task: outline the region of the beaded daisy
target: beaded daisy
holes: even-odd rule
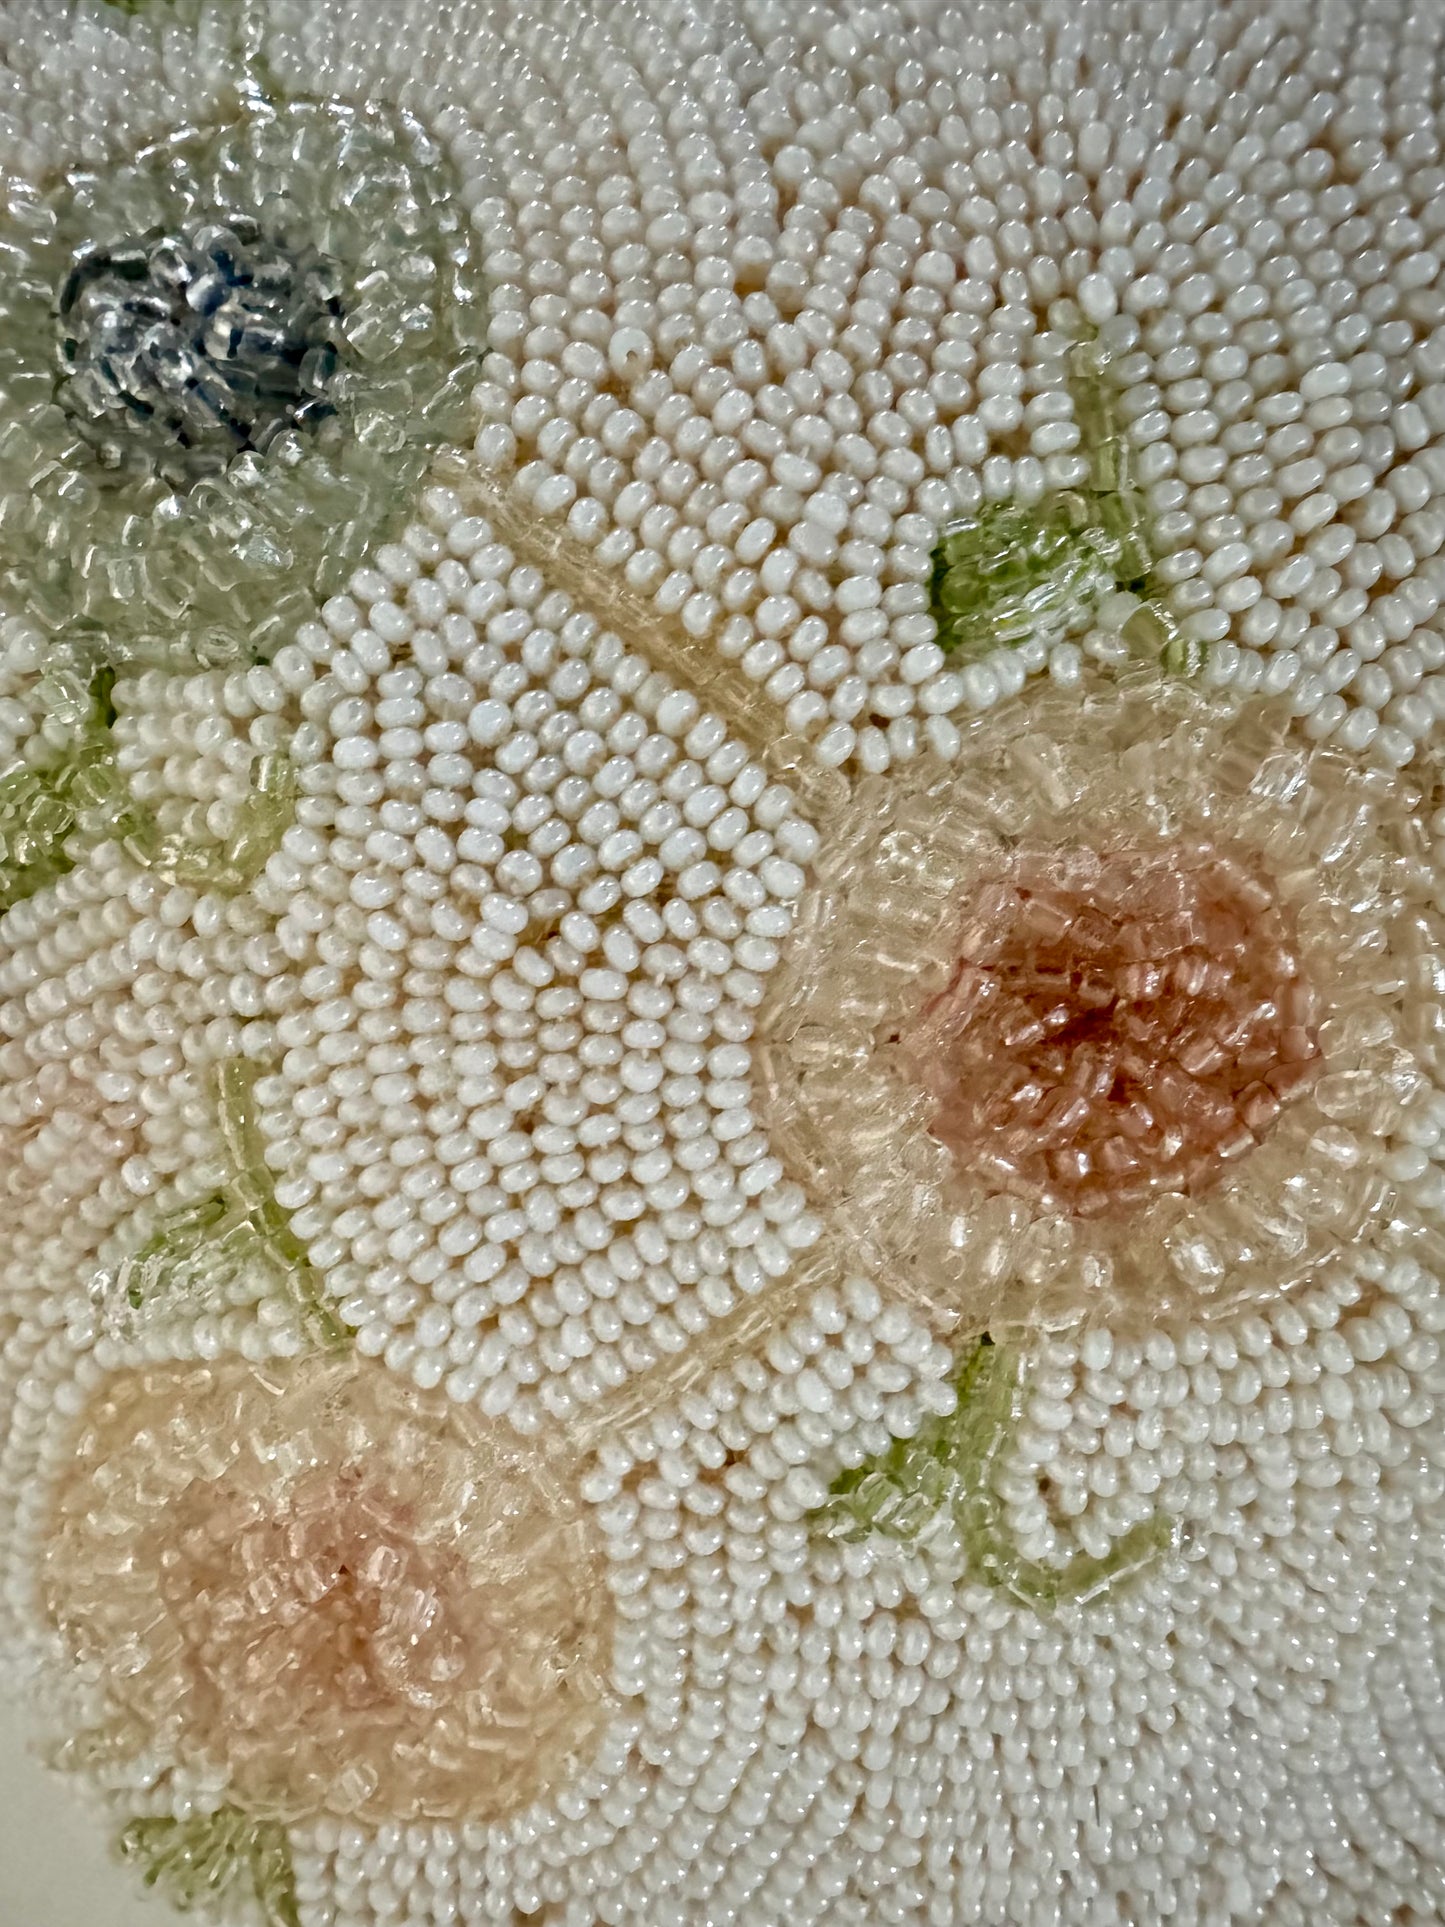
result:
[[[121,1859],[179,1908],[268,1927],[1121,1927],[1422,1927],[1445,1916],[1445,1429],[1445,1005],[1445,298],[1444,23],[1428,0],[839,0],[526,0],[0,0],[0,1683],[46,1714],[56,1760],[103,1796]]]

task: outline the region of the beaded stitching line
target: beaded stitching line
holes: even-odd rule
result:
[[[702,697],[769,773],[792,790],[800,806],[810,815],[823,815],[845,794],[851,779],[816,762],[807,739],[768,729],[770,705],[744,673],[718,652],[708,636],[694,637],[666,618],[613,574],[605,573],[558,519],[544,517],[512,496],[506,475],[494,474],[484,479],[452,457],[438,462],[433,482],[456,491],[518,558],[537,568],[551,586],[564,591],[579,609],[625,640],[629,651]]]

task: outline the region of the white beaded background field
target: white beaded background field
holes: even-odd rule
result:
[[[112,740],[132,795],[224,834],[262,756],[283,750],[297,774],[296,817],[256,880],[228,892],[166,879],[110,840],[0,918],[0,1668],[79,1727],[96,1682],[67,1680],[35,1584],[48,1502],[88,1395],[117,1367],[239,1353],[280,1370],[307,1342],[296,1308],[235,1280],[182,1321],[127,1321],[114,1282],[153,1231],[227,1182],[210,1080],[247,1058],[275,1197],[362,1355],[531,1438],[573,1440],[616,1608],[611,1720],[600,1746],[547,1799],[499,1821],[305,1822],[290,1829],[300,1927],[964,1927],[1424,1927],[1445,1918],[1444,1507],[1444,1094],[1389,1168],[1408,1236],[1340,1254],[1302,1293],[1249,1312],[1126,1336],[1100,1326],[1038,1335],[1000,1501],[1027,1556],[1111,1545],[1160,1506],[1175,1524],[1166,1552],[1129,1584],[1043,1612],[970,1574],[958,1546],[829,1541],[809,1525],[834,1476],[949,1410],[950,1348],[850,1262],[776,1155],[751,1103],[755,1016],[843,784],[960,749],[968,723],[1046,676],[1066,690],[1121,663],[1134,597],[1121,591],[1075,634],[951,663],[934,641],[931,552],[944,524],[1085,480],[1068,351],[1084,335],[1108,353],[1167,618],[1202,651],[1206,691],[1283,698],[1304,734],[1430,787],[1445,709],[1445,13],[1431,0],[1110,0],[1009,5],[261,0],[0,5],[0,188],[117,161],[178,127],[226,122],[247,91],[398,109],[438,142],[478,241],[488,320],[471,444],[452,449],[368,564],[263,666],[119,667]],[[0,585],[0,741],[10,759],[47,716],[47,637],[16,576]],[[152,1750],[100,1772],[116,1818],[190,1816],[225,1794]],[[5,1833],[0,1875],[36,1850]]]

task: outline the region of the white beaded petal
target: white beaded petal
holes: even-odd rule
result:
[[[1407,761],[1445,703],[1438,610],[1445,303],[1439,289],[1441,142],[1433,100],[1439,29],[1426,8],[1332,4],[1309,14],[1121,3],[1072,19],[935,5],[805,9],[773,2],[730,9],[609,9],[575,39],[572,9],[506,18],[460,6],[425,68],[428,99],[462,103],[481,128],[476,210],[495,287],[476,455],[634,587],[741,664],[826,760],[879,769],[946,741],[948,715],[988,706],[1023,673],[1069,670],[1041,641],[964,667],[938,655],[929,598],[931,553],[942,525],[1006,498],[1027,504],[1088,474],[1068,360],[1071,343],[1095,335],[1109,356],[1114,416],[1142,492],[1159,603],[1219,680],[1289,689],[1312,730]],[[276,0],[278,60],[349,93],[416,85],[405,6],[337,8],[299,31]]]
[[[814,838],[789,797],[721,719],[519,559],[453,491],[435,490],[420,522],[300,639],[316,665],[292,748],[300,792],[297,815],[256,894],[275,917],[280,976],[248,1048],[274,1058],[277,1074],[256,1087],[278,1197],[365,1352],[528,1430],[570,1414],[687,1343],[784,1272],[815,1231],[750,1111],[751,1016],[784,937]]]

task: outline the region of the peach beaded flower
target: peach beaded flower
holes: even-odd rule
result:
[[[786,1163],[887,1289],[923,1307],[943,1329],[1066,1321],[1080,1314],[1138,1321],[1283,1294],[1368,1227],[1390,1222],[1390,1155],[1439,1074],[1438,1050],[1419,992],[1439,966],[1442,930],[1411,784],[1295,734],[1281,705],[1229,702],[1151,675],[1071,692],[1045,688],[974,722],[955,766],[923,758],[887,782],[865,781],[833,828],[761,1018],[761,1106]]]
[[[327,1813],[373,1819],[500,1815],[528,1804],[592,1744],[606,1719],[611,1604],[598,1545],[558,1463],[472,1414],[355,1360],[313,1357],[292,1366],[166,1364],[114,1374],[95,1395],[58,1494],[42,1580],[47,1610],[79,1663],[98,1669],[114,1711],[110,1737],[125,1748],[133,1741],[226,1776],[229,1799],[244,1811],[289,1820]]]

